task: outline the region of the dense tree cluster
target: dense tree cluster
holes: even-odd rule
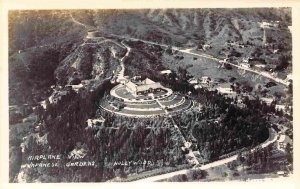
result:
[[[148,45],[144,43],[140,42],[136,42],[131,41],[127,42],[129,46],[133,47],[133,48],[127,58],[126,58],[124,63],[126,67],[125,71],[125,75],[127,75],[131,77],[138,75],[144,76],[150,78],[154,77],[153,76],[153,75],[157,75],[157,71],[160,71],[166,69],[164,65],[162,64],[162,60],[161,55],[162,57],[163,50],[160,46],[154,45]]]
[[[81,175],[80,181],[86,181],[91,178],[94,181],[100,181],[102,178],[103,167],[101,167],[102,158],[100,155],[101,150],[98,146],[98,140],[85,130],[87,125],[86,120],[94,116],[97,108],[96,101],[104,95],[105,90],[109,90],[113,87],[108,80],[102,82],[95,91],[91,93],[87,90],[82,91],[78,94],[68,88],[66,95],[62,95],[57,104],[50,104],[48,101],[46,110],[40,106],[35,109],[38,116],[37,123],[40,123],[40,130],[37,134],[41,137],[47,135],[47,146],[39,144],[32,136],[28,140],[30,148],[26,149],[24,154],[24,158],[30,155],[41,154],[62,154],[63,156],[59,163],[63,165],[69,161],[67,158],[68,154],[75,148],[77,143],[85,144],[88,149],[89,149],[87,158],[101,163],[96,168],[80,167],[65,167],[45,169],[43,173],[46,175],[64,175],[67,182],[75,178],[74,176],[77,174]],[[36,169],[28,173],[29,178],[34,178],[39,175]],[[58,181],[63,177],[58,177],[53,181]],[[23,162],[27,162],[25,158]]]
[[[227,164],[228,167],[232,170],[237,170],[237,166],[241,166],[242,170],[248,174],[257,174],[274,172],[278,171],[283,170],[286,172],[291,172],[289,171],[293,168],[288,165],[287,160],[288,159],[289,159],[290,154],[286,154],[280,151],[278,152],[276,145],[269,145],[268,147],[264,148],[259,148],[253,151],[254,152],[239,153],[238,156],[237,160]],[[288,149],[291,146],[287,146]]]
[[[173,128],[165,124],[162,116],[157,119],[138,119],[116,116],[112,114],[98,110],[95,116],[97,107],[96,102],[101,99],[105,92],[110,90],[113,87],[108,80],[100,85],[94,93],[90,94],[88,90],[84,90],[77,94],[72,90],[69,90],[66,95],[62,96],[58,105],[47,103],[47,109],[45,110],[41,107],[37,108],[38,120],[41,123],[39,135],[42,136],[47,135],[47,142],[46,146],[38,144],[33,137],[28,138],[31,148],[26,150],[24,157],[34,154],[64,154],[63,158],[60,163],[64,164],[69,161],[66,157],[77,146],[78,142],[85,145],[88,150],[86,158],[96,161],[96,167],[91,168],[73,167],[61,168],[57,169],[53,168],[44,170],[44,174],[48,174],[65,175],[66,181],[75,181],[75,173],[80,181],[103,181],[119,176],[125,177],[128,173],[138,172],[158,168],[165,165],[172,166],[179,165],[185,162],[180,146],[176,138],[173,134]],[[87,128],[86,120],[92,117],[102,115],[105,120],[104,124],[95,129]],[[35,171],[27,173],[32,179],[39,174]],[[138,164],[127,166],[119,162],[134,162]]]
[[[47,49],[39,52],[34,51],[25,55],[21,54],[15,57],[10,57],[9,77],[10,103],[14,104],[19,103],[32,103],[40,100],[49,93],[49,87],[55,83],[54,72],[59,62],[60,57],[63,56],[57,49]]]
[[[213,160],[224,154],[240,149],[244,147],[255,146],[268,138],[267,120],[266,120],[264,115],[266,110],[263,105],[258,101],[257,103],[249,102],[246,103],[246,108],[240,108],[231,103],[232,99],[222,97],[222,96],[213,92],[203,90],[198,92],[195,98],[204,106],[202,112],[192,112],[185,114],[178,115],[175,119],[178,124],[182,126],[182,130],[185,136],[191,140],[198,147],[195,148],[203,152],[207,155],[207,158]]]

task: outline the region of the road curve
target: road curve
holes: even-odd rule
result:
[[[135,182],[153,182],[165,179],[167,179],[180,174],[185,174],[189,172],[187,171],[194,170],[205,170],[214,167],[222,165],[233,161],[237,159],[238,155],[233,155],[233,156],[220,160],[209,163],[201,166],[201,167],[186,169],[181,170],[155,176],[149,177],[142,179],[134,181]],[[275,129],[269,129],[269,138],[264,142],[255,147],[248,151],[248,152],[252,152],[257,149],[264,148],[274,143],[277,139],[278,135],[276,131],[273,130]]]
[[[226,63],[239,69],[241,69],[267,78],[272,80],[280,84],[287,86],[289,85],[289,83],[279,78],[273,76],[268,73],[264,72],[261,72],[248,68],[237,65],[230,62],[226,62]],[[193,52],[190,52],[190,49],[181,49],[178,47],[172,46],[173,51],[174,50],[177,50],[183,53],[205,58],[213,60],[220,64],[224,64],[223,63],[219,61],[222,61],[222,59],[217,58],[207,54],[201,53],[201,54]],[[140,39],[125,36],[121,36],[112,34],[112,36],[128,39],[134,41],[141,41],[148,44],[155,45],[156,45],[167,48],[168,46],[169,45],[157,43],[156,42],[148,41]]]
[[[239,69],[240,69],[257,74],[262,76],[273,80],[278,83],[282,84],[286,86],[288,86],[288,82],[285,81],[281,79],[275,77],[265,72],[261,72],[248,68],[244,67],[228,62],[226,62],[226,63]],[[223,64],[224,63],[220,62],[222,60],[217,58],[216,58],[212,56],[204,54],[200,54],[191,52],[188,50],[178,50],[178,51],[189,54],[200,57],[202,57],[217,61],[219,64]]]
[[[195,170],[203,170],[222,165],[233,161],[237,159],[238,155],[233,155],[233,156],[220,160],[210,163],[203,165],[200,167],[188,169],[185,169],[164,174],[155,176],[149,177],[135,181],[136,182],[151,182],[169,178],[180,174],[185,174],[189,171],[194,169]],[[226,62],[226,63],[239,69],[254,73],[273,80],[278,83],[288,86],[288,82],[270,75],[270,74],[263,72],[258,72],[258,71],[247,68],[228,62]],[[278,135],[277,134],[273,129],[269,129],[270,136],[269,137],[265,142],[261,144],[250,150],[250,152],[252,152],[256,149],[260,148],[264,148],[272,144],[276,141]],[[172,47],[173,50],[177,50],[184,53],[189,54],[200,57],[202,57],[217,61],[217,63],[223,64],[224,63],[220,63],[221,59],[213,57],[213,56],[205,54],[200,54],[192,52],[188,50],[181,49],[177,47]],[[110,35],[115,36],[121,38],[129,39],[135,41],[141,41],[148,44],[156,45],[161,46],[166,48],[169,46],[167,45],[158,43],[139,39],[135,38],[122,36],[112,34]],[[81,23],[74,19],[72,15],[70,14],[71,17],[74,22],[83,26],[87,28],[87,26],[86,25]],[[127,56],[131,49],[123,43],[122,43],[127,49],[127,54],[122,58],[121,63],[123,63],[123,60],[124,57]],[[124,64],[123,64],[122,69],[123,71],[124,67]]]
[[[239,69],[240,69],[257,74],[258,75],[265,77],[283,85],[288,86],[289,84],[289,83],[279,78],[273,76],[268,73],[264,72],[260,72],[252,69],[243,67],[229,62],[226,63]],[[204,54],[200,54],[192,52],[191,52],[188,50],[181,49],[173,46],[172,48],[173,50],[177,50],[184,53],[189,54],[200,57],[202,57],[217,61],[217,63],[224,64],[219,61],[223,61],[221,59],[214,57],[210,55]],[[169,46],[165,44],[161,44],[156,42],[148,41],[131,37],[126,36],[122,36],[113,34],[110,35],[115,37],[129,39],[135,41],[141,41],[148,44],[156,45],[161,46],[166,48]],[[70,14],[72,21],[87,28],[88,28],[88,26],[78,21]],[[124,43],[123,45],[125,46]]]

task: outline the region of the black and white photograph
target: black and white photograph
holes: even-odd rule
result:
[[[9,118],[8,133],[9,183],[61,183],[186,182],[248,182],[291,178],[294,174],[293,87],[293,25],[295,21],[292,16],[293,8],[288,6],[276,7],[208,8],[166,8],[100,9],[17,9],[8,11],[8,106],[7,110]]]

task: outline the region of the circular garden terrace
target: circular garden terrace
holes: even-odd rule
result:
[[[123,84],[119,84],[110,91],[110,95],[122,101],[131,103],[140,102],[150,102],[157,99],[162,99],[170,96],[174,93],[173,92],[171,89],[163,87],[160,91],[153,92],[145,94],[137,95],[132,94],[132,92]]]
[[[193,106],[193,101],[183,96],[178,93],[174,93],[171,89],[163,87],[157,91],[153,91],[138,95],[134,95],[126,86],[125,84],[119,84],[110,91],[110,96],[101,102],[101,108],[112,113],[119,115],[131,117],[144,118],[148,117],[163,116],[169,114],[177,113],[181,111],[186,110]]]

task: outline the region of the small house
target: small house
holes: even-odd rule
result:
[[[188,82],[193,85],[198,84],[198,80],[195,78],[193,78],[188,81]]]
[[[240,66],[244,68],[250,68],[250,64],[246,63],[241,63]]]
[[[284,134],[280,135],[280,136],[277,142],[278,149],[282,150],[283,151],[284,151],[287,145],[288,144],[292,145],[292,141],[289,136],[288,136]]]
[[[160,74],[164,75],[164,74],[168,75],[172,73],[172,71],[170,70],[162,70],[164,71],[160,71]]]
[[[206,84],[208,84],[211,80],[212,79],[207,76],[203,76],[201,79],[201,83]]]

